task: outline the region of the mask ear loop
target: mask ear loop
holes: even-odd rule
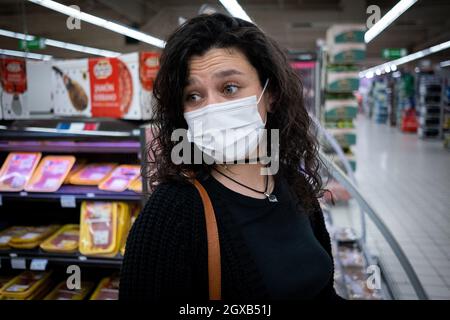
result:
[[[257,103],[258,105],[266,89],[269,82],[269,79],[267,79],[264,86],[261,94],[258,100],[257,99]]]

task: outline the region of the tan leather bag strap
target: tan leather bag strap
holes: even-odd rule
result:
[[[209,300],[221,300],[221,265],[220,248],[218,230],[215,214],[211,201],[206,191],[199,181],[196,178],[193,182],[200,194],[203,203],[206,222],[207,234],[208,256],[208,268],[209,290]]]

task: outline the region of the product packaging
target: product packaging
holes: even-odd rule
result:
[[[10,248],[9,243],[10,239],[14,237],[18,237],[25,234],[26,233],[28,229],[26,227],[18,226],[14,226],[6,229],[0,232],[0,249],[6,249]]]
[[[70,183],[76,185],[99,185],[112,171],[117,165],[113,163],[97,163],[95,164],[89,164],[73,175],[70,180]]]
[[[354,119],[357,115],[358,109],[358,103],[356,99],[352,95],[347,97],[335,97],[327,96],[325,102],[325,121],[334,121]]]
[[[26,271],[15,277],[5,285],[0,292],[2,299],[21,300],[28,300],[37,299],[48,290],[50,284],[50,280],[51,272],[38,272]]]
[[[55,114],[61,116],[71,116],[90,117],[91,115],[90,81],[88,65],[88,59],[74,59],[72,60],[65,60],[55,61],[52,66],[52,79],[54,99]]]
[[[326,88],[327,92],[344,93],[350,93],[358,90],[359,86],[359,73],[357,67],[345,66],[331,66],[327,68],[327,77]]]
[[[52,115],[53,107],[51,80],[51,62],[47,61],[39,61],[27,60],[20,58],[0,58],[0,66],[1,98],[0,103],[4,119],[9,120],[18,119],[47,118]]]
[[[78,251],[79,237],[79,225],[74,224],[70,224],[64,226],[53,235],[43,242],[42,242],[40,246],[44,251],[53,252],[69,253]]]
[[[25,227],[23,232],[11,237],[8,243],[9,247],[20,249],[32,249],[37,247],[47,238],[57,231],[61,227],[58,225],[51,225],[49,226]]]
[[[119,192],[123,192],[129,187],[131,182],[140,176],[140,166],[136,165],[120,165],[110,173],[110,175],[99,185],[99,189],[108,191]]]
[[[94,283],[90,282],[82,281],[81,283],[81,287],[79,290],[75,289],[72,290],[67,288],[67,284],[66,281],[63,281],[44,298],[44,300],[83,300],[89,293],[94,287]]]
[[[31,192],[54,192],[58,190],[61,186],[72,167],[75,162],[75,157],[71,156],[45,156],[41,161],[38,167],[30,180],[25,187],[25,190]]]
[[[41,153],[14,152],[9,154],[0,170],[0,191],[16,191],[14,192],[22,191],[30,179],[35,169],[38,164],[41,157]]]
[[[118,300],[119,294],[119,282],[120,280],[118,276],[113,276],[109,277],[103,278],[97,287],[90,299],[91,300]]]
[[[361,24],[335,24],[327,29],[326,38],[327,44],[330,46],[337,44],[350,43],[358,43],[363,44],[365,43],[364,39],[364,35],[366,31],[365,25]]]

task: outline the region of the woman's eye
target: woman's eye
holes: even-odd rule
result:
[[[188,96],[187,94],[186,101],[191,102],[196,102],[200,100],[200,98],[199,94],[189,94]]]
[[[224,93],[228,95],[231,95],[236,93],[238,89],[239,88],[235,85],[231,84],[227,85],[226,85],[224,89]]]

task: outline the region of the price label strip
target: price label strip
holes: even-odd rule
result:
[[[11,258],[11,268],[14,269],[25,270],[26,268],[26,259],[22,258]]]
[[[48,263],[48,260],[46,259],[33,259],[31,262],[30,270],[37,271],[45,271]]]
[[[76,200],[75,196],[69,195],[62,195],[60,199],[61,207],[66,208],[76,208]]]

